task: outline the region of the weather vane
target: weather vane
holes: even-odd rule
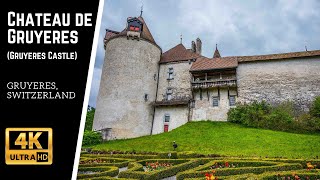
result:
[[[143,9],[143,1],[141,7],[141,12],[140,17],[142,17]]]

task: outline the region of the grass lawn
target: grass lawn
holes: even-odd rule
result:
[[[226,122],[216,122],[202,121],[200,122],[190,122],[176,129],[169,132],[156,135],[142,137],[131,139],[109,141],[98,145],[92,146],[93,149],[102,150],[117,150],[126,151],[147,152],[162,152],[173,151],[172,142],[176,141],[178,145],[177,151],[193,151],[202,154],[216,154],[228,156],[232,156],[275,157],[300,158],[313,158],[320,155],[320,134],[315,135],[313,134],[298,134],[275,131],[250,128],[239,125]]]

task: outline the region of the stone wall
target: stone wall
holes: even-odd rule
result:
[[[102,72],[99,92],[93,126],[93,130],[99,130],[107,128],[111,128],[108,140],[109,139],[131,138],[150,134],[153,117],[153,106],[150,104],[156,99],[156,94],[158,67],[158,63],[160,59],[161,50],[154,45],[142,39],[140,41],[134,40],[129,40],[125,37],[118,37],[109,41],[106,46],[106,50],[105,59]],[[145,94],[147,95],[147,99],[145,101]]]
[[[156,108],[154,122],[153,127],[152,134],[156,134],[163,133],[164,131],[164,126],[165,124],[169,125],[169,131],[178,127],[179,127],[188,122],[188,115],[189,111],[187,106],[161,106],[163,107],[158,107]],[[164,118],[166,114],[170,116],[170,122],[168,123],[164,122]]]
[[[310,104],[316,96],[320,96],[320,58],[300,58],[298,59],[268,61],[261,61],[240,63],[237,69],[237,81],[238,85],[239,101],[243,103],[249,103],[255,100],[261,101],[262,100],[275,104],[288,100],[293,101],[298,108],[305,111],[309,110]]]
[[[226,121],[227,119],[227,112],[228,112],[230,108],[229,103],[228,92],[227,88],[220,88],[220,95],[219,106],[217,107],[213,107],[213,97],[219,96],[218,95],[218,89],[216,88],[212,88],[208,90],[208,94],[206,89],[202,89],[202,99],[201,101],[200,94],[200,90],[194,90],[194,95],[195,105],[193,109],[192,110],[192,120],[195,121],[205,120],[218,121]],[[235,95],[237,94],[236,89],[237,88],[230,88],[229,91],[229,95]]]
[[[172,88],[173,92],[173,98],[180,96],[181,97],[188,96],[186,97],[191,97],[191,87],[190,80],[191,76],[189,72],[189,70],[191,66],[188,61],[184,61],[184,62],[162,64],[160,64],[159,80],[158,95],[157,100],[160,101],[165,98],[166,92],[168,87]],[[169,80],[168,79],[168,74],[169,68],[173,68],[173,78],[175,79]]]

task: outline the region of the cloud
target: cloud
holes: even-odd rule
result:
[[[185,0],[179,2],[179,24],[189,33],[195,32],[205,37],[205,52],[207,56],[211,56],[213,47],[216,42],[222,45],[221,51],[226,51],[221,55],[246,55],[257,54],[278,53],[292,51],[299,51],[304,50],[304,45],[305,41],[309,41],[313,45],[318,44],[313,40],[314,36],[306,36],[302,30],[312,28],[312,26],[319,26],[313,21],[320,18],[319,11],[319,1],[299,1],[295,0],[267,1],[233,1],[229,0],[221,1],[202,0],[200,4],[192,0]]]
[[[99,90],[99,87],[101,75],[102,71],[101,68],[94,68],[92,83],[91,88],[89,103],[90,106],[95,107],[96,107],[96,102]]]
[[[191,41],[199,37],[201,38],[203,47],[202,51],[204,56],[212,57],[216,42],[222,56],[252,55],[278,53],[298,51],[304,51],[307,44],[309,50],[320,49],[320,25],[319,21],[320,17],[320,0],[309,0],[305,1],[297,0],[274,0],[264,1],[246,0],[242,1],[226,0],[203,0],[199,1],[193,0],[182,0],[178,1],[166,0],[161,1],[155,0],[141,1],[143,0],[108,0],[105,4],[100,32],[98,49],[96,59],[94,77],[90,99],[90,105],[95,106],[96,99],[100,82],[101,69],[103,64],[104,57],[103,40],[106,28],[113,30],[119,31],[123,30],[126,24],[126,18],[132,16],[139,16],[142,3],[144,8],[143,16],[154,38],[164,52],[178,44],[180,41],[180,34],[183,34],[183,43],[186,47],[190,47]]]

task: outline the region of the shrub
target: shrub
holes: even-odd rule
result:
[[[320,96],[316,97],[312,104],[310,111],[310,113],[313,117],[320,118]]]
[[[253,127],[259,127],[262,125],[260,125],[263,121],[264,120],[266,115],[270,112],[271,108],[271,106],[264,101],[260,102],[255,101],[251,104],[239,105],[235,108],[230,109],[228,113],[228,120],[235,123],[238,123]]]
[[[287,130],[294,129],[293,127],[292,129],[294,118],[293,114],[294,114],[293,108],[293,104],[289,102],[284,102],[286,103],[282,103],[277,106],[272,107],[271,110],[270,114],[266,115],[264,126],[262,126],[262,127],[270,129],[286,131]]]
[[[102,142],[102,138],[100,133],[92,131],[89,131],[85,130],[84,133],[83,140],[83,144],[81,145],[85,146],[98,144]]]
[[[292,102],[284,102],[280,104],[272,106],[263,101],[261,102],[254,102],[250,104],[239,105],[235,108],[230,109],[228,113],[228,121],[235,123],[242,124],[251,127],[261,128],[299,133],[302,133],[314,131],[320,131],[320,117],[318,117],[320,114],[320,98],[316,98],[313,104],[311,109],[310,114],[302,114],[300,113],[298,117]]]

